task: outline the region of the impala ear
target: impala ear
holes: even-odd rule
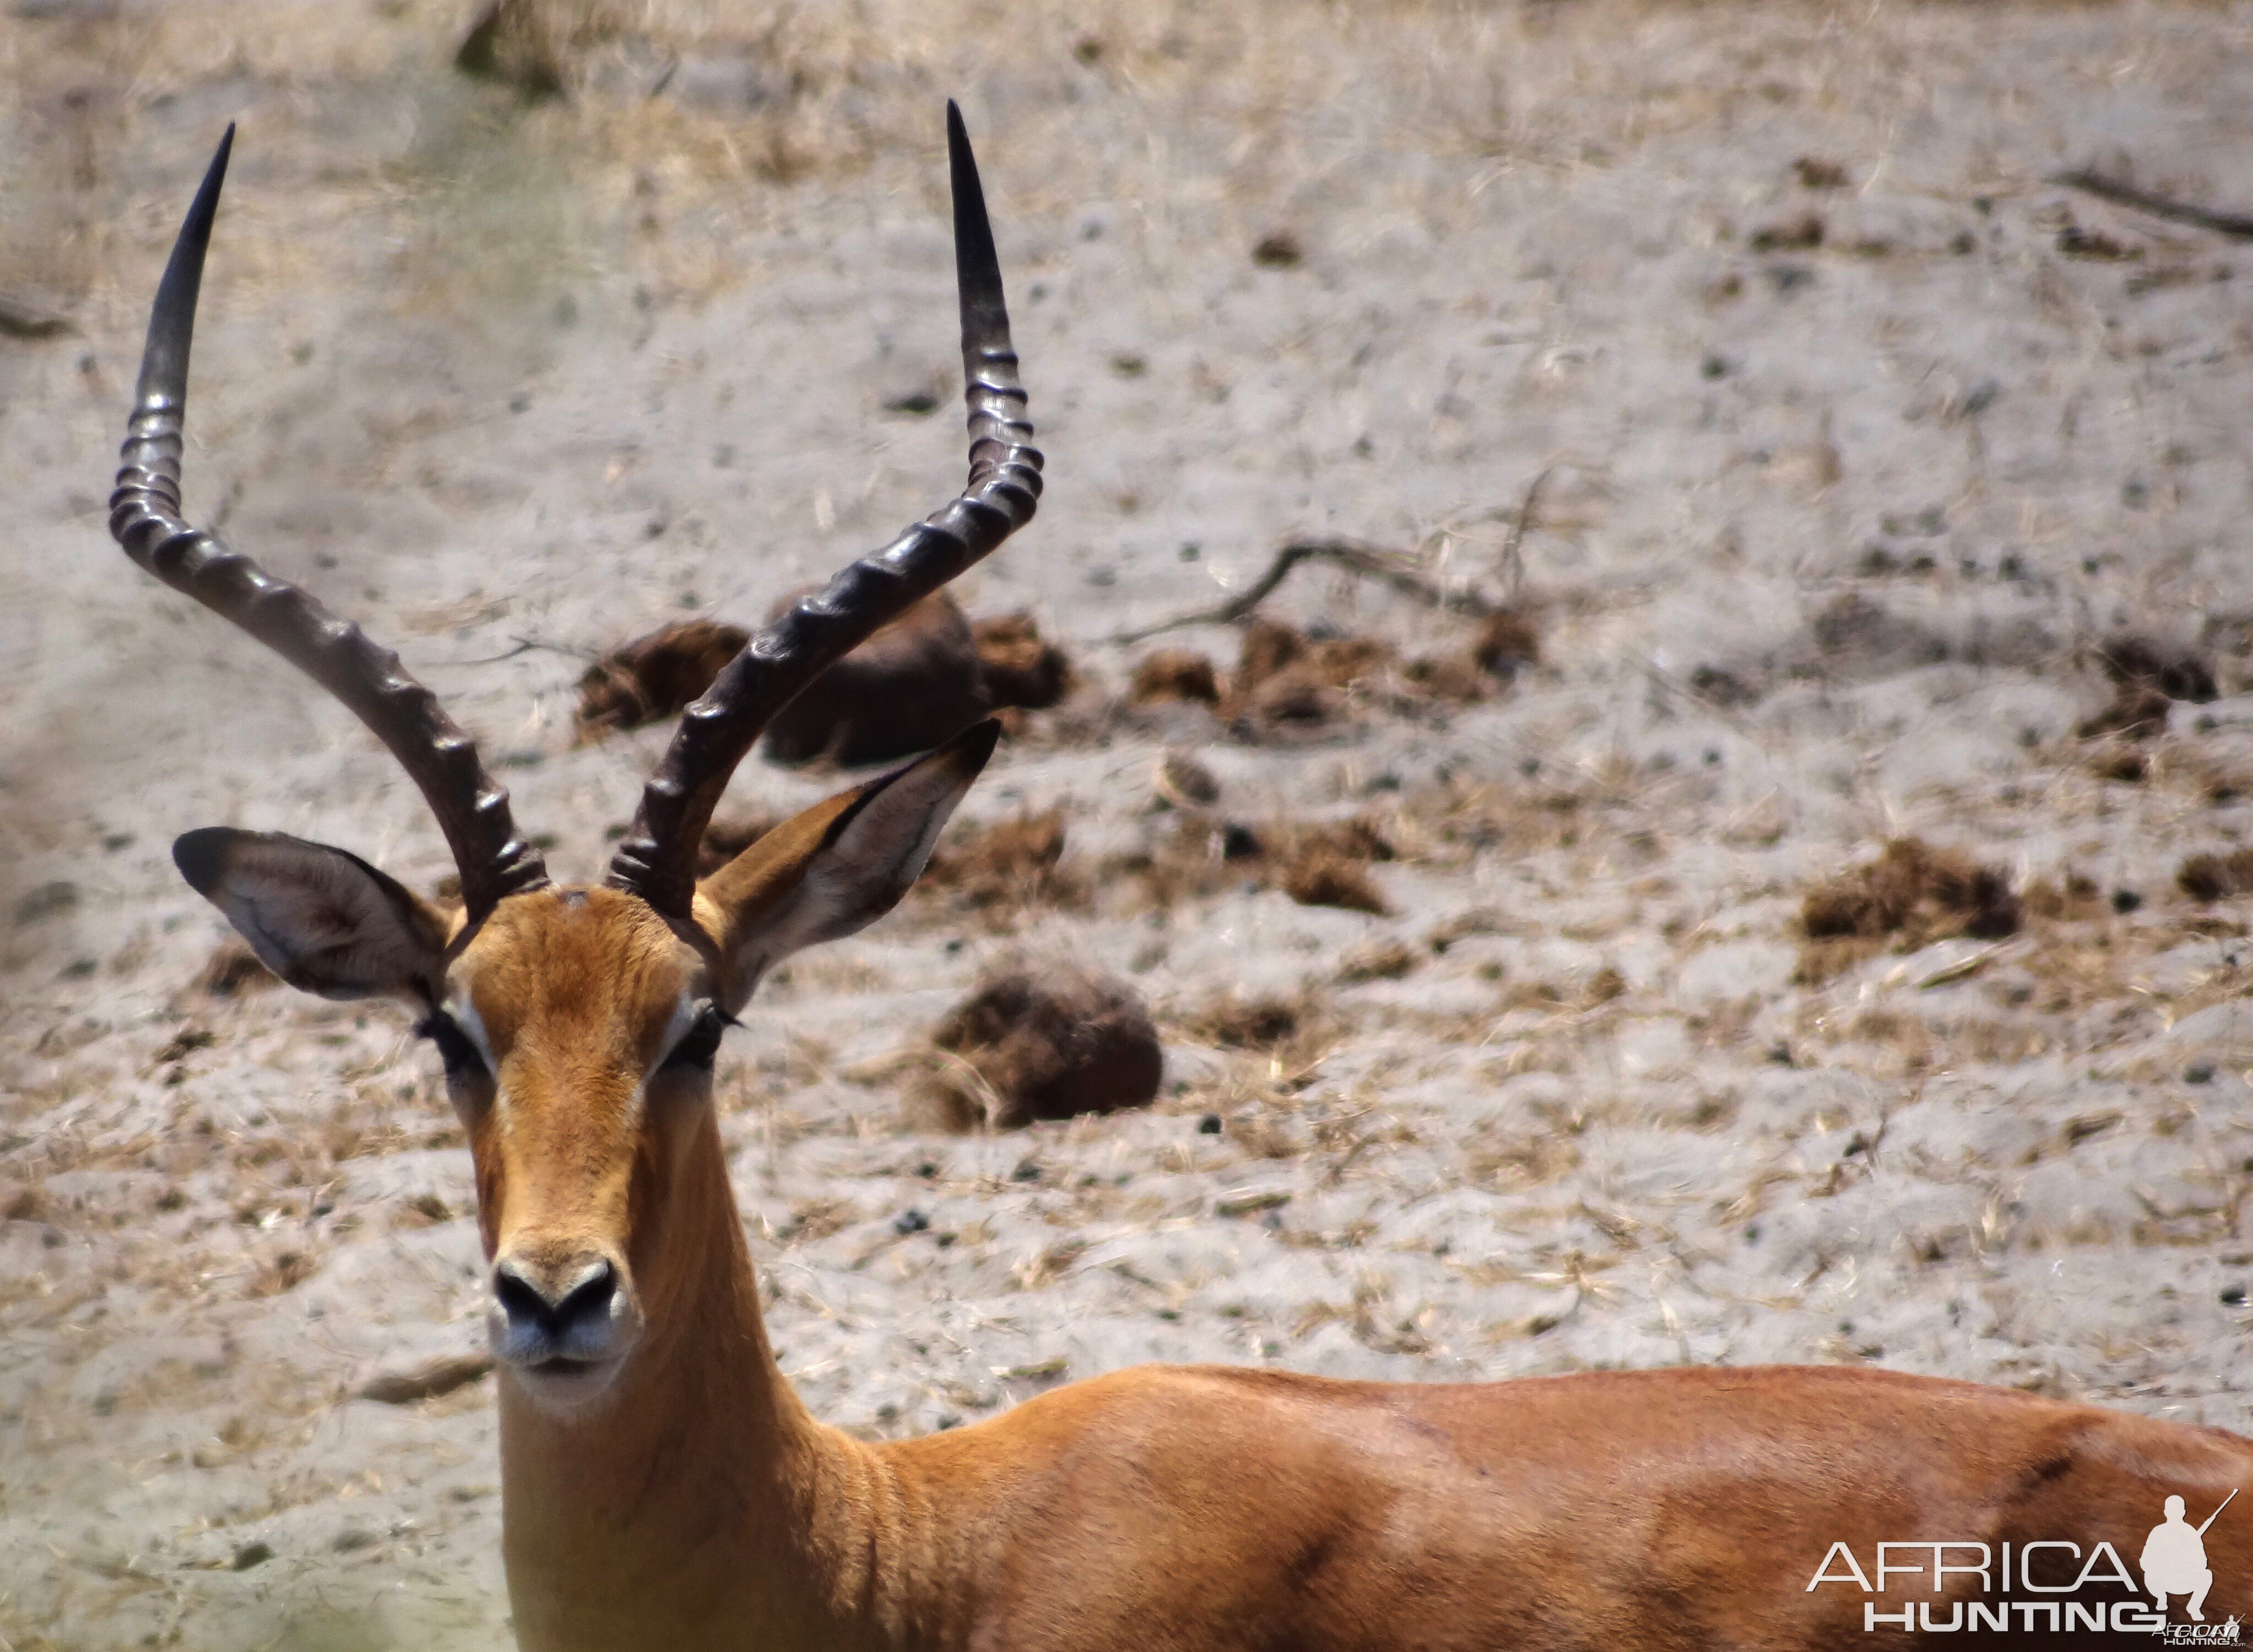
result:
[[[280,834],[208,827],[186,833],[174,842],[173,860],[189,883],[220,910],[263,963],[291,986],[333,1000],[394,996],[429,1005],[437,1000],[450,921],[445,914],[371,865],[340,849]]]
[[[891,910],[922,871],[940,830],[992,755],[1001,728],[988,719],[898,770],[825,800],[773,829],[698,885],[695,899],[696,921],[717,941],[728,971],[724,1007],[731,1013],[747,1000],[764,972],[792,952],[855,932]]]

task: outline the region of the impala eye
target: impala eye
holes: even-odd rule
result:
[[[724,1030],[734,1022],[714,1004],[708,1002],[701,1007],[688,1030],[673,1045],[660,1065],[663,1070],[689,1069],[708,1072],[711,1069]]]
[[[442,1010],[435,1010],[415,1028],[418,1035],[429,1039],[437,1048],[448,1078],[455,1082],[486,1076],[485,1063],[477,1046],[450,1016]]]

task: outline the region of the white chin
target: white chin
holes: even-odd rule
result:
[[[501,1369],[538,1408],[555,1417],[572,1417],[585,1413],[611,1389],[624,1361],[621,1357],[596,1362],[552,1361],[539,1364],[504,1363]]]

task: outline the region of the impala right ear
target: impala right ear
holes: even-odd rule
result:
[[[998,723],[987,719],[901,769],[830,798],[776,827],[696,886],[696,917],[727,963],[722,1007],[730,1014],[742,1007],[767,970],[792,952],[855,932],[892,909],[921,873],[941,828],[993,753],[1000,731]]]
[[[263,963],[288,984],[325,998],[342,1000],[391,995],[427,1006],[437,1001],[450,922],[447,916],[373,866],[342,850],[281,834],[206,827],[177,839],[172,858],[187,882],[220,910]]]

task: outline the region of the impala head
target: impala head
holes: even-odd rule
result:
[[[284,836],[215,827],[188,833],[174,847],[179,869],[286,982],[330,999],[388,997],[407,1005],[437,1049],[475,1160],[493,1351],[536,1403],[568,1414],[603,1393],[645,1337],[666,1333],[672,1299],[708,1259],[682,1253],[683,1207],[710,1195],[719,1143],[710,1109],[712,1063],[722,1035],[768,969],[794,951],[855,931],[891,909],[920,872],[938,831],[994,750],[996,725],[979,722],[903,768],[830,798],[779,826],[700,882],[692,876],[700,839],[736,767],[770,722],[821,671],[994,547],[1032,516],[1041,485],[979,181],[959,111],[948,108],[970,444],[969,485],[952,503],[783,612],[751,639],[686,714],[601,887],[558,887],[513,826],[506,793],[485,772],[471,743],[388,651],[183,518],[178,488],[187,362],[200,274],[234,134],[230,127],[191,208],[159,289],[111,513],[112,532],[136,564],[252,632],[351,707],[400,760],[429,803],[459,868],[464,906],[450,914],[346,851]]]

